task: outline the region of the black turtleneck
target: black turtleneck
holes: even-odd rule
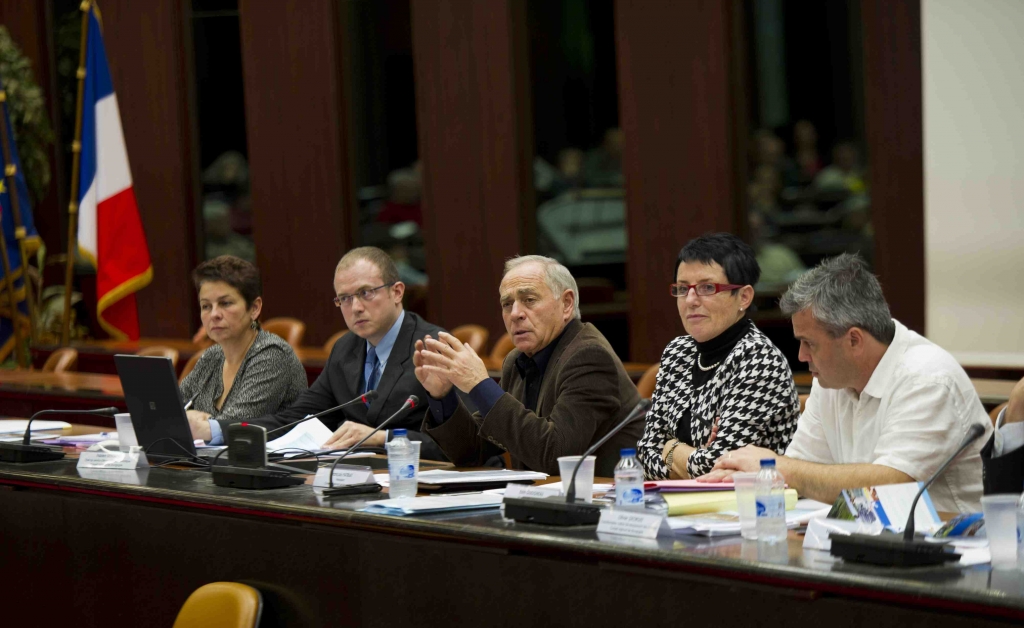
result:
[[[698,390],[714,377],[719,365],[723,362],[739,341],[750,329],[753,324],[751,320],[745,316],[717,336],[705,342],[696,342],[697,356],[691,368],[691,380],[694,391]],[[676,438],[690,446],[696,446],[691,442],[690,431],[690,424],[691,416],[688,410],[682,413],[676,428]],[[699,367],[698,363],[709,369],[704,370]]]

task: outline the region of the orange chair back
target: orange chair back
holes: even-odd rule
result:
[[[297,319],[288,317],[278,317],[267,320],[262,324],[262,328],[267,331],[275,334],[286,340],[287,343],[296,349],[300,347],[305,333],[306,327],[305,323]]]
[[[483,326],[472,324],[468,324],[459,326],[451,330],[451,334],[465,344],[468,344],[478,355],[482,354],[489,338],[489,331]]]
[[[330,352],[333,348],[336,343],[345,335],[350,331],[346,329],[333,334],[324,344],[322,349],[326,352]]]
[[[999,415],[1007,406],[1009,402],[1005,402],[995,407],[990,413],[990,418],[994,427],[998,419]]]
[[[489,355],[492,368],[498,369],[502,368],[504,361],[507,356],[515,347],[510,335],[506,333],[500,338],[496,342]]]
[[[44,372],[50,372],[59,373],[73,371],[77,365],[78,353],[76,349],[69,347],[63,347],[56,350],[48,357],[41,370]]]
[[[179,351],[173,348],[162,346],[151,346],[142,349],[137,352],[137,356],[147,356],[164,357],[170,359],[175,370],[177,369],[177,365],[179,358]]]
[[[656,379],[660,364],[656,363],[648,368],[637,383],[637,388],[641,397],[647,399],[652,398],[656,383]]]
[[[183,368],[179,378],[179,383],[185,379],[187,375],[191,373],[205,350],[198,351],[192,355]]]
[[[262,596],[258,590],[245,584],[230,582],[215,582],[203,586],[193,592],[181,608],[172,628],[255,628],[259,623],[262,610]]]

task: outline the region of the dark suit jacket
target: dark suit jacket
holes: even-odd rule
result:
[[[558,456],[579,455],[621,421],[640,402],[638,391],[607,341],[593,325],[571,320],[566,328],[548,363],[541,383],[536,412],[528,411],[523,404],[526,384],[514,365],[520,351],[514,349],[504,360],[500,385],[505,393],[484,417],[471,413],[461,401],[455,413],[441,425],[434,427],[429,411],[424,423],[424,431],[432,437],[454,463],[460,466],[477,466],[506,450],[510,453],[513,468],[526,468],[554,475],[559,475]],[[643,431],[644,421],[640,418],[625,427],[597,451],[596,476],[612,476],[621,448],[634,447]]]
[[[992,458],[992,450],[994,446],[994,435],[986,444],[981,453],[983,465],[983,482],[984,494],[1021,493],[1024,488],[1024,447],[1020,447],[1013,451],[996,458]]]
[[[411,394],[419,397],[421,406],[425,406],[428,394],[416,378],[412,358],[415,342],[428,334],[436,338],[441,328],[425,321],[415,313],[406,311],[404,320],[376,389],[379,395],[369,406],[359,403],[319,418],[328,428],[335,430],[347,419],[375,428],[398,410]],[[360,394],[366,353],[366,341],[354,333],[348,333],[336,342],[324,369],[316,381],[289,406],[273,415],[267,415],[251,422],[273,429],[351,400]],[[431,439],[417,431],[423,416],[421,410],[413,409],[389,425],[387,429],[406,427],[411,440],[421,441],[421,459],[446,460],[441,451]],[[270,436],[275,439],[286,432],[282,431]]]

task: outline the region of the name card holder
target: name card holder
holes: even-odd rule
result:
[[[601,510],[597,531],[599,534],[604,533],[648,539],[656,539],[660,534],[673,535],[665,514],[618,507]]]
[[[342,465],[340,464],[335,468],[334,475],[334,486],[337,487],[351,485],[371,483],[376,482],[372,468],[368,466]],[[314,490],[328,488],[330,481],[330,466],[324,466],[317,469],[313,484]]]
[[[510,483],[506,487],[503,496],[505,498],[547,498],[562,495],[561,484],[535,485],[530,485]]]
[[[139,446],[133,446],[116,450],[95,447],[81,453],[77,465],[78,469],[103,469],[130,470],[146,468],[150,466],[143,448]]]

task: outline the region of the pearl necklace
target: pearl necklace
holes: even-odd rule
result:
[[[721,363],[720,361],[706,367],[701,364],[701,357],[698,351],[697,358],[697,364],[700,369],[705,372],[711,371],[715,368]]]

